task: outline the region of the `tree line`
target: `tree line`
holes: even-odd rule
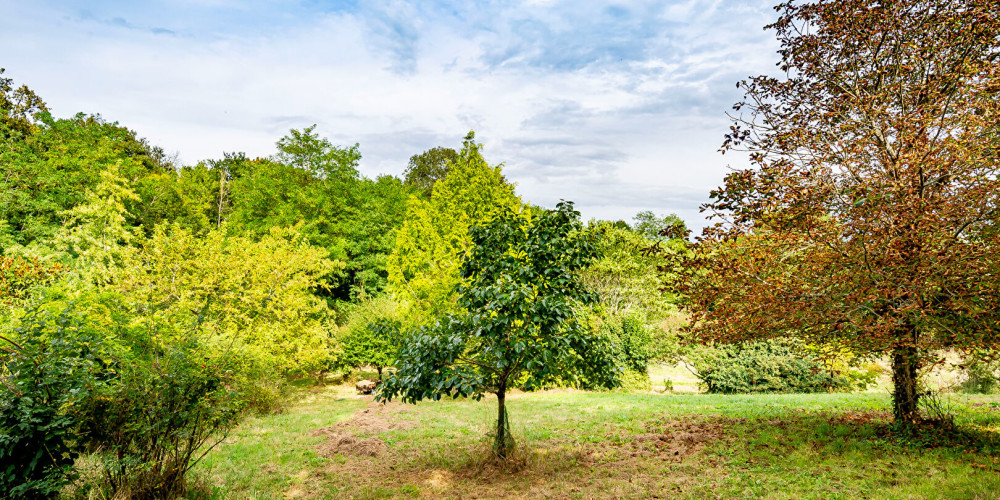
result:
[[[621,383],[624,372],[644,375],[657,320],[676,311],[676,298],[658,292],[673,275],[660,271],[646,249],[656,245],[676,256],[688,252],[685,239],[660,237],[659,230],[684,224],[675,217],[641,213],[635,230],[624,222],[582,222],[570,202],[551,210],[522,202],[498,165],[489,165],[471,132],[458,150],[438,147],[412,157],[403,179],[385,175],[370,179],[359,175],[360,145],[337,146],[308,126],[277,139],[275,154],[259,159],[236,153],[183,166],[128,128],[90,114],[57,120],[31,90],[3,79],[3,120],[0,124],[0,289],[4,390],[0,420],[0,483],[16,496],[53,495],[76,477],[75,459],[95,448],[104,478],[93,487],[138,496],[171,496],[184,490],[184,472],[245,415],[279,408],[290,380],[328,377],[366,366],[392,368],[382,396],[410,399],[492,391],[502,400],[507,389],[567,385],[607,388]],[[451,370],[458,359],[474,360],[464,378],[447,381],[419,379],[438,369]],[[414,360],[433,352],[445,356],[428,365]],[[510,366],[497,368],[515,351],[520,354]],[[598,300],[589,288],[604,290],[607,300]],[[510,437],[506,427],[499,428],[500,444]]]

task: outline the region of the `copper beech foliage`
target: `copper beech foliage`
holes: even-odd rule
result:
[[[745,98],[734,106],[733,125],[721,149],[747,151],[755,168],[731,172],[704,208],[717,220],[704,234],[698,257],[699,278],[689,291],[694,338],[723,342],[791,336],[864,354],[892,356],[896,422],[918,419],[916,374],[943,348],[966,350],[997,346],[1000,318],[1000,180],[1000,11],[995,0],[920,0],[916,1],[824,0],[777,5],[779,19],[771,26],[780,41],[780,77],[758,76],[739,83]]]

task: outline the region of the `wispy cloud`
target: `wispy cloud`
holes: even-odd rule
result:
[[[728,124],[724,113],[739,95],[734,83],[749,75],[773,70],[775,42],[760,28],[772,20],[771,1],[694,0],[605,2],[586,0],[491,2],[388,0],[382,2],[242,0],[193,0],[136,2],[121,0],[0,0],[0,62],[16,80],[35,88],[60,116],[85,110],[117,120],[191,162],[240,149],[251,155],[271,154],[274,142],[289,129],[319,124],[318,130],[340,144],[361,143],[364,174],[401,173],[411,155],[436,146],[457,147],[466,131],[475,128],[491,162],[504,162],[506,174],[533,203],[549,204],[572,198],[587,217],[627,218],[642,208],[696,218],[698,206],[722,179],[728,159],[715,153]]]

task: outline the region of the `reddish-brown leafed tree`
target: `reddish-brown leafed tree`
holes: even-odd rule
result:
[[[780,4],[778,21],[768,27],[777,32],[783,77],[757,76],[740,83],[745,98],[734,106],[734,124],[721,150],[748,150],[754,168],[730,173],[705,208],[719,219],[703,236],[698,262],[700,279],[689,291],[695,339],[727,342],[785,336],[891,358],[894,384],[893,405],[896,422],[906,424],[919,420],[917,374],[942,349],[970,350],[998,345],[1000,330],[1000,9],[995,0],[820,0]]]

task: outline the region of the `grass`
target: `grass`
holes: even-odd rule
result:
[[[351,386],[301,390],[301,400],[283,413],[249,420],[197,466],[195,474],[221,498],[408,498],[431,497],[494,498],[996,498],[1000,493],[1000,464],[996,463],[1000,428],[1000,398],[985,396],[952,396],[949,400],[959,426],[970,433],[919,442],[890,434],[887,394],[848,394],[726,396],[699,394],[659,395],[557,391],[512,395],[507,402],[519,449],[518,459],[501,465],[486,459],[489,440],[485,436],[495,414],[495,400],[452,400],[383,406],[353,394]]]

